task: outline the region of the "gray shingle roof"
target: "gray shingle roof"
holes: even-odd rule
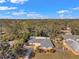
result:
[[[30,43],[40,43],[41,45],[41,47],[43,47],[47,48],[52,47],[53,49],[54,46],[51,41],[50,39],[32,39],[32,38],[27,42]]]
[[[77,35],[63,35],[64,38],[66,43],[70,46],[68,47],[71,47],[74,51],[79,52],[79,41],[76,40],[79,39],[79,36]]]
[[[79,35],[61,35],[65,38],[64,39],[68,40],[66,39],[71,39],[77,41],[75,40],[79,39]]]
[[[76,42],[76,41],[68,40],[70,41],[66,41],[66,42],[74,51],[79,52],[79,43]]]

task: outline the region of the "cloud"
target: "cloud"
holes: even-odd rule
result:
[[[16,7],[12,7],[2,6],[1,5],[0,10],[13,10],[18,8]]]
[[[22,10],[21,11],[13,12],[12,11],[11,15],[15,16],[19,17],[17,16],[23,17],[21,16],[26,16],[26,18],[33,19],[47,19],[48,17],[40,14],[36,12],[26,12]]]
[[[58,14],[62,14],[69,13],[73,13],[75,11],[79,10],[79,7],[73,7],[75,8],[70,8],[66,10],[61,10],[57,11]]]
[[[16,16],[27,15],[27,12],[21,11],[17,11],[19,12],[12,12],[12,15]]]
[[[6,1],[4,0],[0,0],[0,3],[4,3]]]
[[[27,15],[28,18],[37,19],[48,19],[48,17],[35,12],[31,12],[27,13]]]
[[[71,8],[74,10],[79,10],[79,7],[73,7],[75,8]]]
[[[29,1],[27,0],[10,0],[11,3],[17,3],[24,4],[22,3]]]
[[[64,18],[64,14],[60,14],[59,16],[60,18]]]
[[[70,10],[61,10],[57,11],[59,18],[64,18],[69,17],[69,16],[72,12],[72,10],[68,9]]]
[[[50,18],[44,15],[42,15],[36,12],[31,12],[21,11],[23,10],[19,11],[13,12],[10,14],[13,15],[13,16],[18,18],[19,17],[23,17],[23,16],[28,19],[46,19]]]
[[[29,0],[0,0],[0,3],[8,2],[12,3],[16,4],[14,3],[18,4],[22,4],[28,1]]]
[[[41,17],[41,15],[36,13],[37,12],[29,12],[27,15],[27,17],[32,18],[36,18]]]
[[[65,13],[70,13],[72,11],[66,10],[61,10],[56,13],[62,14]]]

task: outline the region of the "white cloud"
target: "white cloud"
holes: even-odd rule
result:
[[[72,18],[73,15],[71,14],[76,14],[74,13],[79,12],[79,5],[78,7],[70,8],[66,10],[61,10],[57,11],[59,17],[62,18]],[[75,18],[74,16],[73,18]],[[76,16],[76,18],[77,18],[77,17]]]
[[[70,13],[72,11],[66,10],[61,10],[56,13],[62,14],[65,13]]]
[[[59,16],[60,18],[64,18],[64,14],[60,14]]]
[[[74,10],[79,10],[79,7],[74,7],[76,8],[71,8]]]
[[[31,12],[27,13],[27,15],[28,18],[37,19],[47,19],[48,17],[35,12]]]
[[[27,12],[21,11],[17,11],[19,12],[12,12],[12,15],[16,16],[27,15]]]
[[[69,18],[69,16],[72,12],[72,10],[61,10],[57,12],[59,16],[59,18],[66,18],[68,16]]]
[[[27,15],[27,17],[32,18],[42,17],[41,16],[41,15],[34,12],[29,12]]]
[[[21,10],[21,11],[12,12],[11,15],[15,16],[20,17],[26,16],[26,18],[31,19],[48,19],[48,17],[40,14],[36,12],[26,12]]]
[[[10,0],[11,3],[19,3],[24,4],[22,3],[29,1],[27,0]]]
[[[18,4],[16,3],[22,4],[28,1],[29,0],[0,0],[0,3],[3,3],[8,1],[9,2],[14,3]]]
[[[0,3],[4,3],[6,1],[4,0],[0,0]]]
[[[13,10],[18,8],[16,7],[12,7],[2,6],[1,5],[0,10]]]

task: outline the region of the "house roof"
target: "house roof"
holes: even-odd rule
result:
[[[39,37],[31,36],[30,39],[50,39],[50,37]]]
[[[74,50],[74,51],[79,52],[79,43],[75,42],[77,41],[70,40],[65,42]]]
[[[63,35],[63,36],[65,40],[65,41],[69,47],[71,47],[74,51],[79,52],[79,36],[77,35]]]
[[[27,42],[32,43],[40,43],[41,45],[41,47],[43,47],[47,48],[52,47],[53,49],[54,46],[51,41],[50,39],[42,39],[42,36],[41,39],[38,39],[32,38]],[[44,38],[44,37],[43,36],[43,38]]]
[[[33,49],[31,48],[27,49],[23,48],[20,48],[17,52],[18,55],[23,56],[24,56],[25,59],[30,58],[31,58],[33,51]]]
[[[77,42],[79,42],[78,39],[79,39],[79,35],[62,35],[65,40],[71,39]]]

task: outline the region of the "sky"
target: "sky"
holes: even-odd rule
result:
[[[79,18],[79,0],[0,0],[0,18],[4,18],[17,19],[41,19],[56,18]]]

